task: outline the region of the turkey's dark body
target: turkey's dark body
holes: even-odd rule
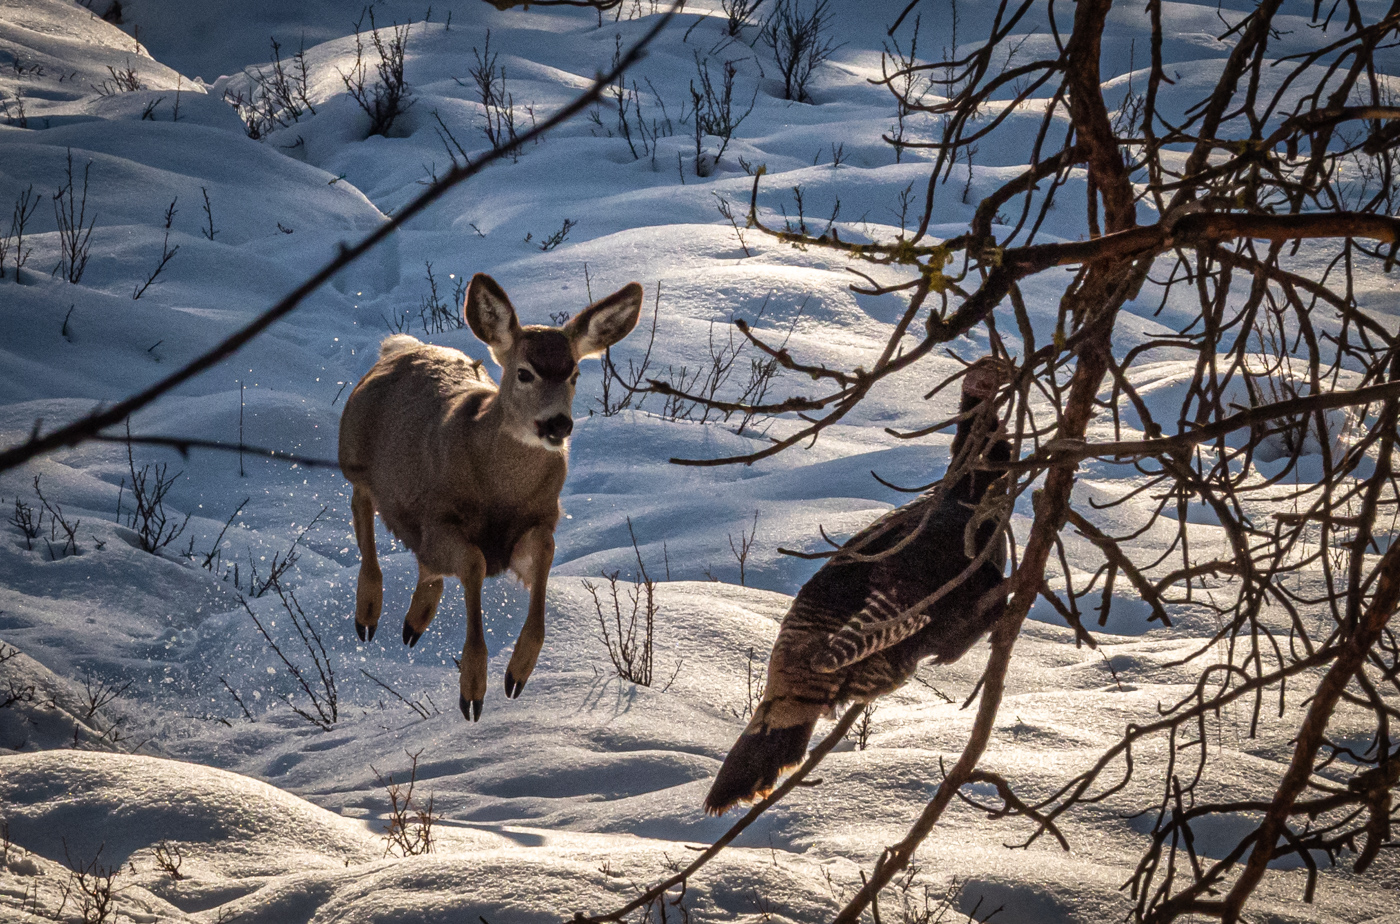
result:
[[[905,684],[925,659],[948,663],[962,656],[1000,617],[1004,609],[1005,538],[998,534],[998,516],[984,517],[967,535],[979,507],[998,477],[995,471],[966,469],[954,482],[945,481],[915,500],[882,516],[855,536],[802,587],[782,623],[769,663],[767,685],[751,722],[730,751],[706,800],[706,810],[718,814],[737,802],[769,792],[782,770],[801,761],[817,719],[844,702],[868,702]],[[994,391],[997,382],[977,381],[975,395],[965,384],[962,410],[969,415],[960,424],[952,451],[956,457],[972,437],[971,412]],[[1010,460],[1011,445],[990,435],[979,440],[986,453],[973,452],[967,458],[1003,462]],[[923,601],[944,587],[946,592],[929,605]]]
[[[812,670],[811,661],[830,644],[830,635],[840,627],[892,620],[962,574],[973,560],[965,555],[965,534],[975,506],[963,495],[935,499],[928,495],[888,513],[845,544],[866,557],[882,556],[918,530],[925,513],[931,514],[919,535],[905,546],[874,561],[829,561],[803,586],[781,626],[770,667],[770,685],[780,679],[788,695],[809,699],[829,709],[845,701],[867,701],[895,690],[909,680],[922,660],[933,657],[936,663],[953,661],[962,656],[1003,612],[1004,599],[983,601],[984,596],[1001,582],[1006,560],[1005,544],[999,543],[970,577],[932,604],[930,622],[910,637],[830,673]],[[991,541],[996,524],[986,521],[977,529],[975,548],[979,552]]]

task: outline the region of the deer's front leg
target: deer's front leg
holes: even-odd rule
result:
[[[555,549],[553,531],[544,527],[536,527],[525,534],[516,544],[512,553],[511,568],[529,588],[530,595],[528,616],[518,638],[505,675],[505,690],[508,697],[518,698],[535,666],[545,635],[544,617],[547,580]]]
[[[374,526],[374,502],[368,491],[360,487],[354,487],[351,500],[352,522],[362,561],[357,583],[356,606],[356,634],[362,642],[372,641],[381,615],[383,594],[382,573],[377,560]]]
[[[403,642],[411,647],[415,646],[435,616],[444,587],[442,576],[432,572],[419,562],[419,580],[413,594],[403,627]]]
[[[471,544],[465,544],[460,556],[462,560],[457,574],[464,590],[467,615],[467,632],[461,660],[459,683],[459,707],[468,721],[476,721],[480,717],[486,686],[487,662],[487,649],[484,637],[481,591],[486,575],[486,561],[479,548]]]

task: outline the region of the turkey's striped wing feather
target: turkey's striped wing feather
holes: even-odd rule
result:
[[[863,660],[871,655],[897,644],[914,635],[929,623],[928,611],[907,613],[895,604],[889,595],[877,587],[870,587],[865,605],[839,629],[827,638],[825,648],[813,656],[811,666],[815,671],[831,673]]]

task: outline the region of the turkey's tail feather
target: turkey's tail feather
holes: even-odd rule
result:
[[[708,814],[720,815],[739,802],[761,798],[771,791],[783,771],[800,763],[805,758],[807,746],[821,710],[817,708],[802,711],[809,714],[785,718],[785,724],[774,724],[770,701],[761,705],[754,719],[731,748],[705,800],[705,809]]]

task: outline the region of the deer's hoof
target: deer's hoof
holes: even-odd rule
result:
[[[505,676],[505,690],[507,697],[512,699],[518,698],[523,691],[526,681],[522,680],[516,681],[508,669]]]
[[[366,643],[372,641],[377,630],[377,624],[365,626],[357,622],[355,626],[357,635],[360,641]]]
[[[459,707],[465,719],[472,722],[479,720],[482,711],[483,699],[478,699],[470,701],[463,696],[459,696]]]
[[[410,647],[415,646],[422,636],[422,632],[415,632],[406,620],[403,629],[402,637],[404,643]]]

